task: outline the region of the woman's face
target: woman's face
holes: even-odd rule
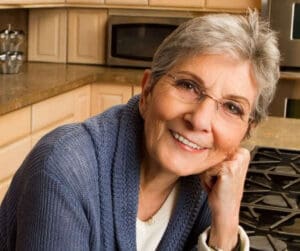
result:
[[[145,143],[146,151],[145,160],[148,167],[170,172],[178,176],[185,176],[200,173],[228,158],[237,148],[248,130],[248,116],[253,106],[257,91],[256,84],[251,66],[248,61],[238,61],[227,55],[202,55],[184,60],[171,69],[168,75],[161,78],[149,93],[150,72],[145,72],[142,84],[143,90],[140,103],[140,112],[145,121]],[[191,102],[202,95],[197,103]]]

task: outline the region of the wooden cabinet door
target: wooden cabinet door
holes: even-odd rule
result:
[[[252,8],[256,8],[260,9],[261,7],[261,0],[241,0],[237,1],[227,0],[206,0],[206,7],[209,8],[228,9],[247,9],[248,7]]]
[[[51,3],[65,3],[65,0],[0,0],[0,4],[39,4],[39,5]]]
[[[69,118],[74,118],[74,101],[71,94],[68,92],[48,99],[32,105],[32,132],[35,132],[54,124],[59,124],[60,121],[63,121]]]
[[[0,204],[1,202],[3,197],[7,190],[13,176],[22,163],[28,153],[30,152],[31,148],[31,140],[30,136],[24,138],[14,142],[6,146],[2,147],[0,147]]]
[[[20,166],[26,156],[29,152],[31,148],[30,136],[28,136],[24,138],[14,142],[6,146],[0,148],[0,181],[3,180],[11,178],[14,174],[15,172]]]
[[[0,181],[0,205],[8,189],[11,182],[11,179],[7,179],[9,180]]]
[[[104,0],[66,0],[66,3],[81,3],[86,4],[90,3],[95,4],[103,4],[104,2]]]
[[[73,95],[75,100],[74,105],[74,122],[80,122],[90,117],[91,95],[91,85],[86,85],[88,86],[81,87],[73,91],[74,94]]]
[[[112,106],[119,104],[125,104],[131,98],[132,94],[132,87],[129,85],[125,85],[106,83],[108,84],[100,83],[94,83],[93,85],[92,83],[91,98],[91,115],[95,115],[102,112]]]
[[[16,141],[29,135],[31,130],[31,109],[30,107],[26,107],[19,110],[0,116],[0,147],[4,146]]]
[[[24,0],[21,2],[28,4],[42,4],[57,3],[65,3],[65,0]]]
[[[57,127],[66,124],[75,122],[79,122],[84,120],[90,116],[90,85],[88,85],[48,99],[32,105],[32,146],[34,146],[40,138]]]
[[[133,86],[133,95],[135,95],[140,94],[142,90],[141,86]]]
[[[106,33],[107,14],[107,10],[99,9],[70,9],[68,15],[69,19],[68,20],[68,62],[73,63],[101,64],[105,64],[105,55]]]
[[[149,5],[152,6],[159,6],[176,7],[204,7],[205,3],[205,0],[149,0]]]
[[[64,63],[66,62],[66,53],[67,31],[67,14],[65,9],[31,9],[29,12],[29,24],[28,47],[28,60],[31,61],[57,62]]]
[[[105,0],[105,3],[108,4],[125,5],[148,5],[148,0]]]
[[[31,122],[30,106],[22,109],[0,116],[0,203],[4,196],[10,183],[12,177],[21,164],[25,157],[29,152],[31,148],[30,140]]]

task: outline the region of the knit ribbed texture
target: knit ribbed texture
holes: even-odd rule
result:
[[[81,124],[73,124],[60,127],[44,137],[32,151],[16,174],[0,208],[0,250],[40,250],[44,251],[61,250],[83,251],[88,250],[136,250],[135,226],[137,210],[139,183],[139,172],[142,150],[143,128],[143,121],[138,112],[138,97],[133,97],[127,105],[115,107]],[[189,250],[197,245],[198,235],[209,225],[210,217],[207,202],[207,197],[201,188],[198,177],[190,176],[181,179],[180,191],[176,208],[165,233],[157,250]]]

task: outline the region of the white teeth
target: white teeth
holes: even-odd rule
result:
[[[201,147],[194,143],[189,141],[189,140],[185,138],[177,133],[172,131],[172,135],[179,141],[184,144],[194,149],[200,150],[201,148]]]

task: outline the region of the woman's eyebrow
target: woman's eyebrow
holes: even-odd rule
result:
[[[200,77],[193,73],[188,71],[180,71],[176,73],[188,75],[197,81],[197,83],[198,83],[203,86],[205,86],[205,83]]]

